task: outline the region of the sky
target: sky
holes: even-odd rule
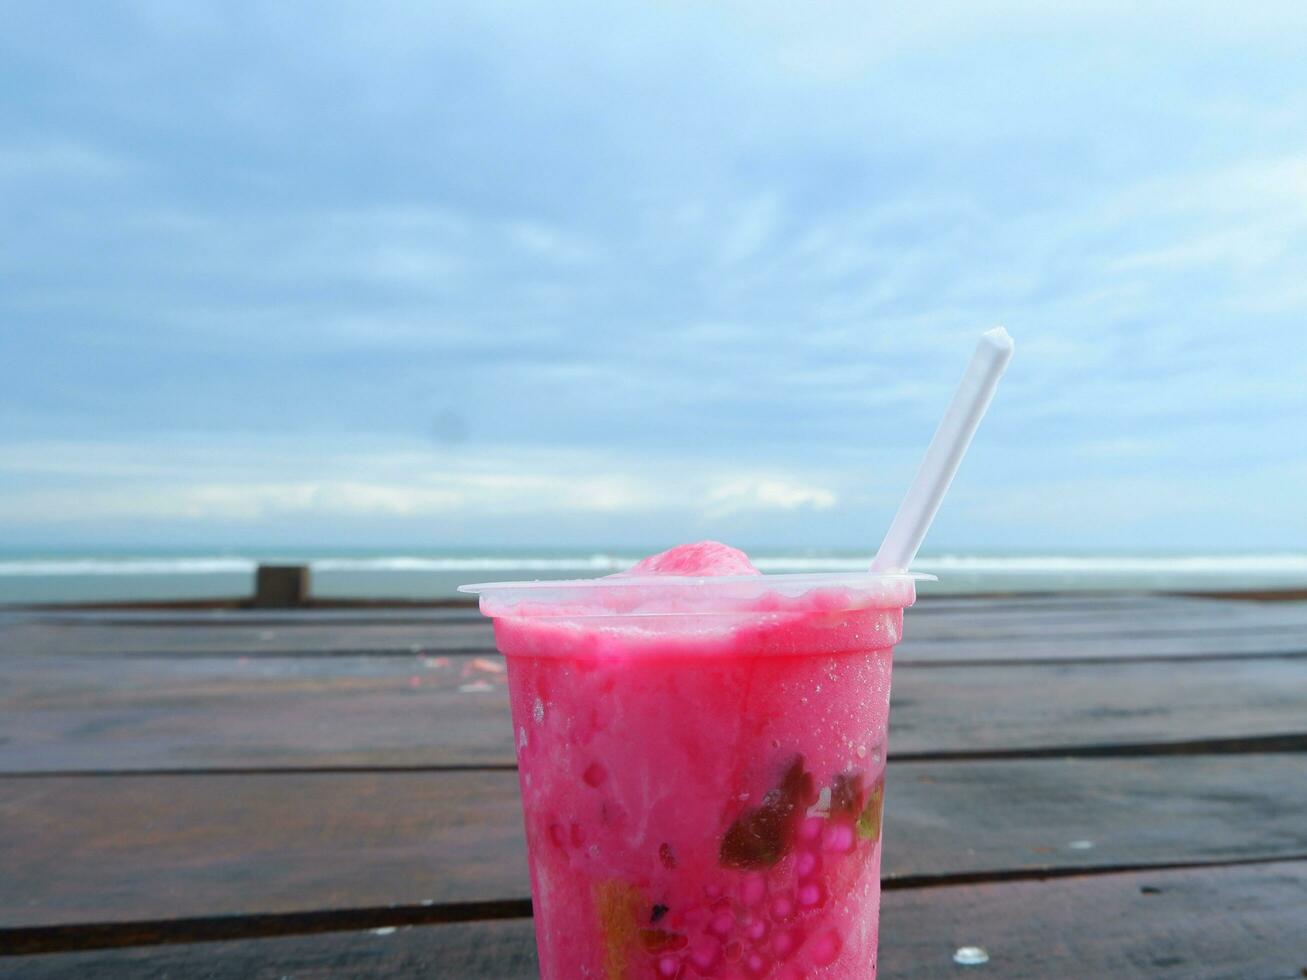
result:
[[[27,548],[302,545],[403,547],[632,546],[711,537],[747,546],[875,548],[981,331],[1002,322],[1017,339],[1013,365],[927,542],[927,550],[1289,551],[1307,549],[1307,59],[1307,5],[1183,3],[578,3],[194,2],[0,3],[0,543]]]

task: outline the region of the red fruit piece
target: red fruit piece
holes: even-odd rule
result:
[[[815,842],[820,838],[825,822],[821,817],[813,816],[807,818],[800,824],[797,835],[799,840],[808,843]]]
[[[830,814],[832,818],[855,818],[862,809],[863,801],[863,773],[843,773],[835,776],[832,781],[831,792]]]
[[[640,929],[639,934],[640,943],[647,952],[654,953],[673,952],[684,948],[688,942],[685,936],[660,929]]]
[[[664,867],[669,870],[674,870],[677,866],[677,862],[673,851],[671,847],[668,843],[662,843],[659,849],[659,858]]]
[[[748,870],[761,870],[774,866],[790,849],[797,825],[815,793],[814,779],[804,768],[802,756],[797,756],[788,766],[779,784],[767,794],[759,807],[744,810],[724,835],[719,852],[719,860],[726,867]]]
[[[607,779],[607,772],[605,768],[597,762],[592,762],[584,771],[582,777],[584,782],[592,788],[596,788],[602,785]]]

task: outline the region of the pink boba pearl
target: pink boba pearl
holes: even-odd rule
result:
[[[796,858],[795,867],[796,875],[801,879],[811,878],[820,872],[822,866],[821,857],[814,851],[802,851]]]
[[[798,840],[809,843],[816,841],[820,836],[825,822],[821,818],[813,816],[805,819],[800,825],[798,831]]]
[[[690,965],[699,975],[710,976],[714,974],[721,961],[721,947],[715,942],[700,942],[691,948],[688,959]]]
[[[682,966],[676,957],[669,955],[664,955],[659,960],[657,966],[659,976],[665,978],[673,978],[677,977]]]
[[[825,890],[821,884],[816,882],[808,882],[800,885],[797,891],[796,895],[799,906],[807,909],[816,908],[823,905],[826,897]]]
[[[855,839],[853,827],[845,823],[835,823],[830,825],[825,829],[824,840],[824,846],[827,851],[842,854],[850,852],[853,848]]]
[[[810,955],[814,965],[819,966],[826,966],[833,962],[840,953],[842,946],[842,942],[838,934],[834,931],[828,931],[817,937],[810,946]]]
[[[746,876],[741,884],[740,897],[742,904],[748,907],[755,907],[765,899],[767,891],[766,879],[761,875],[754,873]]]
[[[770,910],[772,918],[778,921],[783,921],[789,919],[794,913],[794,904],[788,897],[780,896],[773,900]]]
[[[728,911],[724,911],[717,914],[711,921],[708,927],[709,931],[723,938],[729,937],[734,930],[735,924],[734,916]]]
[[[802,943],[803,939],[802,932],[796,928],[778,932],[774,935],[771,944],[771,951],[778,961],[786,959],[796,951]]]
[[[765,975],[772,965],[772,961],[760,953],[752,952],[745,957],[744,964],[745,969],[751,976],[761,976]]]
[[[769,929],[768,924],[764,919],[758,918],[747,923],[745,927],[745,937],[754,942],[757,942],[765,938]]]

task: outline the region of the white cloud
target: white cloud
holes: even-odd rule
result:
[[[776,195],[767,193],[744,203],[726,224],[720,247],[720,262],[728,266],[741,264],[757,257],[759,253],[766,249],[782,216],[780,203]]]
[[[594,247],[579,236],[560,228],[530,221],[510,222],[506,230],[509,241],[530,255],[564,266],[582,265],[591,260],[595,253]]]
[[[127,518],[166,521],[263,521],[286,517],[320,515],[410,517],[461,515],[478,521],[519,514],[644,514],[673,511],[713,516],[766,510],[825,509],[837,503],[836,492],[783,473],[738,475],[707,459],[510,448],[441,454],[418,449],[348,450],[325,447],[292,447],[265,442],[256,449],[63,443],[14,445],[0,457],[0,523],[101,521]]]
[[[28,179],[32,180],[61,179],[99,181],[130,174],[137,166],[121,156],[90,144],[74,140],[48,140],[36,142],[0,145],[0,180]]]
[[[1044,526],[1078,534],[1083,499],[1127,516],[1140,493],[1202,502],[1210,534],[1224,533],[1246,504],[1211,489],[1228,475],[1295,452],[1307,364],[1307,153],[1301,36],[1307,4],[1262,3],[1233,18],[1216,2],[1054,6],[1023,0],[876,9],[841,0],[818,11],[779,3],[629,7],[616,14],[565,0],[548,19],[525,17],[512,5],[410,7],[252,4],[236,15],[165,4],[96,27],[51,6],[7,26],[21,72],[11,124],[0,136],[0,187],[28,183],[0,204],[23,232],[0,243],[1,410],[9,433],[102,433],[104,440],[0,446],[0,520],[279,521],[357,515],[359,528],[443,516],[476,529],[518,514],[522,525],[612,528],[632,514],[655,534],[696,517],[775,529],[839,525],[891,482],[896,498],[980,328],[1005,320],[1019,352],[982,438],[1018,447],[998,468],[977,457],[962,475],[989,473],[986,490],[1021,506],[975,515],[1020,542],[1042,511],[1025,493],[1044,474],[1055,491]],[[1290,523],[1300,509],[1269,476],[1256,506]],[[191,427],[202,435],[132,446],[129,436]],[[270,424],[321,442],[315,449],[262,438]],[[427,434],[458,452],[384,441]],[[1158,525],[1177,509],[1140,503]],[[58,101],[61,130],[44,127]]]
[[[707,494],[709,516],[720,517],[744,510],[793,510],[804,507],[824,509],[834,506],[839,497],[828,489],[773,478],[745,477],[714,486]]]

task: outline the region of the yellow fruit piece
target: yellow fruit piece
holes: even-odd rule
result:
[[[631,885],[617,880],[608,880],[595,884],[595,903],[605,944],[605,970],[606,980],[626,980],[629,955],[637,934],[637,918],[640,905],[640,895]]]

